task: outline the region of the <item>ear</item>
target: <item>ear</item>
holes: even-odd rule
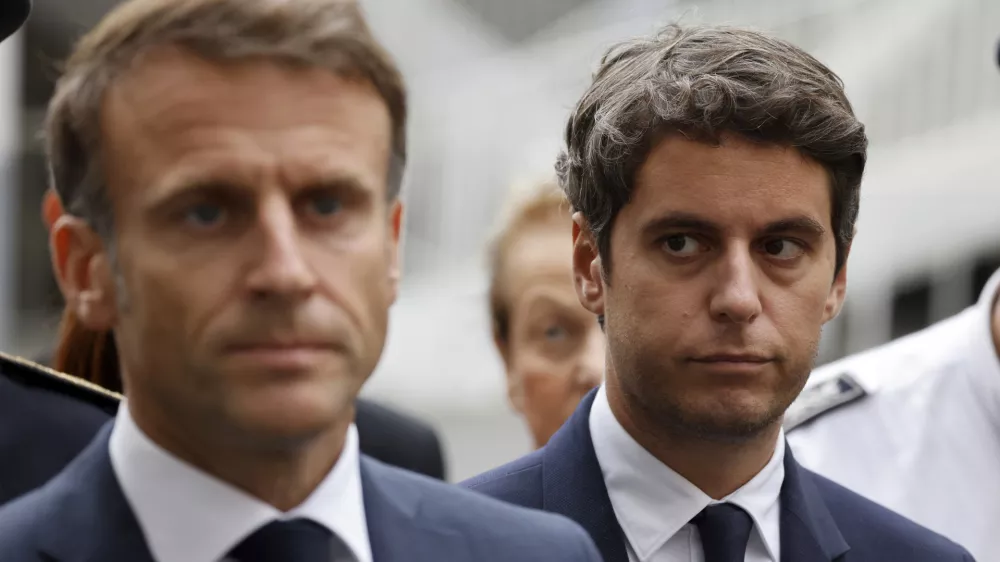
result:
[[[847,286],[848,256],[850,252],[850,244],[845,249],[844,263],[835,277],[826,301],[823,318],[824,323],[828,322],[837,317],[841,311],[846,298]]]
[[[51,230],[58,218],[63,215],[64,211],[59,197],[53,188],[48,188],[43,196],[42,209],[42,218],[47,230]]]
[[[576,212],[573,216],[572,234],[573,238],[573,248],[572,263],[574,284],[579,301],[587,310],[597,315],[604,315],[604,299],[605,289],[602,264],[596,241],[581,212]]]
[[[389,248],[389,270],[388,268],[391,297],[391,301],[394,302],[398,295],[398,288],[401,276],[400,249],[400,239],[402,230],[404,206],[400,199],[397,198],[392,204],[389,213],[389,224],[390,234],[388,242]]]
[[[83,219],[69,215],[63,215],[54,222],[50,231],[50,249],[55,276],[68,307],[86,328],[96,331],[105,331],[113,328],[117,319],[117,306],[114,277],[108,255],[100,238]]]

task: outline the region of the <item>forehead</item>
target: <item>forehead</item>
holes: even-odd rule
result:
[[[263,58],[221,63],[211,62],[181,49],[162,47],[146,53],[110,86],[102,105],[102,131],[109,173],[128,174],[129,183],[144,185],[156,182],[152,175],[171,169],[212,167],[245,168],[253,163],[264,173],[267,166],[288,165],[334,167],[373,177],[362,178],[373,184],[385,184],[390,149],[391,126],[388,110],[375,88],[366,82],[346,79],[323,69],[294,67]]]
[[[572,291],[572,224],[569,218],[558,217],[527,226],[516,235],[507,248],[504,256],[502,278],[509,296],[516,299],[535,288],[565,288]]]
[[[828,174],[821,164],[805,156],[795,148],[753,142],[737,135],[724,135],[719,146],[687,139],[680,135],[669,135],[653,146],[644,162],[636,172],[631,202],[624,210],[637,225],[670,212],[688,213],[710,220],[723,227],[756,227],[792,216],[809,216],[829,229],[831,221],[831,183]]]

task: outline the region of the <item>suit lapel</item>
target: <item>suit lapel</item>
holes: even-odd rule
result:
[[[124,496],[111,465],[108,444],[113,422],[108,422],[91,443],[70,465],[44,488],[42,493],[53,502],[50,531],[39,534],[39,549],[58,562],[101,562],[111,560],[127,560],[131,562],[154,562],[136,519]]]
[[[472,556],[466,538],[455,531],[435,525],[436,521],[427,521],[418,511],[423,498],[421,490],[400,480],[392,471],[371,458],[362,455],[361,460],[362,489],[369,537],[374,562],[437,562],[450,559],[471,560]]]
[[[543,510],[565,515],[579,524],[591,535],[606,562],[627,562],[627,555],[621,529],[615,515],[592,443],[589,425],[589,415],[597,390],[586,396],[573,415],[550,440],[543,450]]]
[[[842,535],[813,481],[812,474],[801,467],[794,459],[791,449],[786,446],[784,465],[785,474],[781,492],[780,540],[782,561],[791,562],[829,562],[835,560],[850,549]]]
[[[565,515],[583,526],[593,538],[606,562],[628,562],[621,529],[616,519],[593,447],[589,426],[589,414],[596,394],[594,390],[583,400],[575,413],[543,449],[543,510]],[[849,548],[813,481],[812,475],[796,462],[790,449],[786,447],[784,480],[781,491],[780,539],[782,560],[790,562],[831,562],[844,554]]]

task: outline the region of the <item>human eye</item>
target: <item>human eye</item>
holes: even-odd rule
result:
[[[663,239],[661,244],[664,251],[675,257],[692,257],[707,250],[707,246],[700,241],[695,236],[687,234],[674,234],[668,236]]]
[[[776,238],[765,241],[761,246],[765,254],[772,258],[782,261],[789,261],[794,260],[802,256],[805,252],[804,246],[796,241],[785,238]]]
[[[306,208],[308,212],[318,217],[330,217],[335,215],[343,209],[343,200],[335,194],[319,192],[310,195],[306,203]]]
[[[556,342],[565,340],[569,334],[564,326],[557,324],[553,324],[546,328],[543,334],[546,340],[550,342]]]
[[[188,206],[182,213],[183,219],[186,223],[195,227],[205,229],[215,227],[222,223],[226,216],[226,211],[224,207],[218,203],[206,202],[201,202]]]

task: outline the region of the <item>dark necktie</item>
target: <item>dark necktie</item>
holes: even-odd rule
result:
[[[741,508],[733,504],[723,503],[708,506],[691,521],[698,528],[704,553],[704,562],[744,562],[748,540],[753,526],[752,517]]]
[[[296,519],[287,521],[274,521],[257,530],[232,549],[224,561],[228,562],[351,562],[355,560],[348,547],[335,535],[325,527],[305,519]]]

